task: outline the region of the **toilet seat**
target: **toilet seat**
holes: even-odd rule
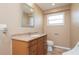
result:
[[[53,41],[49,40],[47,40],[47,44],[53,46],[54,45]]]

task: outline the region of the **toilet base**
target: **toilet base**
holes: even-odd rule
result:
[[[48,51],[53,51],[53,47],[50,45],[48,45]]]

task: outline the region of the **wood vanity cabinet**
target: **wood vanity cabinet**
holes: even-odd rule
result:
[[[15,39],[12,40],[12,54],[15,55],[43,55],[47,54],[47,36],[46,35],[41,37],[40,37],[36,39],[29,41],[29,42],[17,40]]]

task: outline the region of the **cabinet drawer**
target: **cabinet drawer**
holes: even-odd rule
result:
[[[47,36],[42,37],[45,39],[42,41],[47,42]]]
[[[32,40],[34,41],[30,41],[29,45],[30,47],[37,44],[37,40]]]
[[[42,45],[43,47],[43,42],[44,44],[43,39],[44,38],[39,38],[38,41],[38,46]]]
[[[43,42],[43,37],[42,37],[38,39],[38,42],[41,42],[39,41]]]

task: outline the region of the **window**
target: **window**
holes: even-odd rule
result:
[[[51,14],[47,15],[47,18],[48,22],[47,20],[48,25],[64,25],[64,13],[54,13],[56,14]]]

